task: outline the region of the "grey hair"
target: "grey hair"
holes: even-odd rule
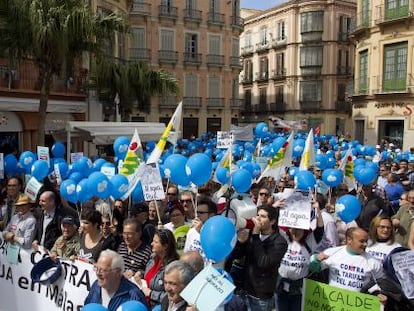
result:
[[[168,274],[176,270],[179,272],[181,285],[183,288],[189,284],[193,278],[194,278],[195,274],[194,270],[189,264],[179,260],[175,260],[168,264],[165,269],[165,274]]]
[[[123,274],[125,268],[124,261],[121,255],[113,250],[107,249],[102,251],[101,252],[99,257],[101,258],[102,257],[111,258],[111,269],[120,269],[122,275],[122,272]]]

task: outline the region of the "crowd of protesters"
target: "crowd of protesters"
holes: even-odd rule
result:
[[[236,288],[234,297],[216,310],[258,310],[299,311],[301,307],[302,282],[305,277],[318,275],[318,280],[343,288],[365,292],[367,283],[388,279],[382,265],[387,255],[394,249],[402,246],[414,250],[414,162],[406,159],[396,160],[391,157],[386,161],[379,161],[378,178],[371,184],[351,189],[344,183],[326,193],[321,178],[321,169],[315,166],[311,168],[321,190],[312,197],[311,203],[317,226],[311,230],[278,227],[279,208],[285,205],[279,196],[286,188],[295,188],[294,178],[287,173],[277,180],[270,177],[262,179],[259,184],[253,183],[248,194],[258,213],[237,230],[237,243],[231,254],[221,265],[232,275]],[[94,264],[98,280],[85,302],[99,302],[110,310],[116,310],[127,297],[117,296],[117,292],[128,287],[129,298],[141,301],[150,308],[161,305],[161,310],[197,310],[196,306],[188,305],[178,294],[202,268],[206,261],[200,241],[200,231],[206,221],[229,207],[234,196],[228,192],[218,201],[215,195],[221,185],[211,181],[194,192],[165,181],[165,197],[164,201],[140,202],[102,200],[95,198],[83,203],[80,209],[62,199],[55,185],[46,182],[34,202],[23,194],[24,184],[20,178],[13,176],[6,180],[2,194],[0,226],[5,240],[26,249],[45,248],[53,258],[85,261]],[[344,223],[335,212],[335,201],[345,194],[354,194],[362,204],[362,212],[352,223]],[[414,310],[407,298],[398,300],[387,292],[379,290],[376,294],[387,310]],[[334,274],[340,272],[340,265],[358,267],[363,271],[344,278],[336,278]],[[350,282],[353,277],[359,281]]]

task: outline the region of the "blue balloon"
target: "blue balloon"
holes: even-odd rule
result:
[[[236,233],[236,229],[234,225],[231,220],[223,216],[213,216],[206,221],[203,225],[200,234],[200,240],[202,248],[207,258],[215,262],[219,262],[229,255],[233,249],[236,243],[237,239]]]
[[[341,170],[335,169],[325,169],[322,173],[322,179],[326,185],[327,185],[330,187],[336,187],[342,182],[343,178],[343,174]]]
[[[89,303],[81,308],[81,311],[108,311],[108,309],[100,304],[96,303]]]
[[[301,138],[300,138],[293,140],[293,152],[292,152],[294,157],[298,157],[302,155],[305,145],[305,140]]]
[[[307,170],[299,170],[296,174],[294,178],[295,178],[295,183],[297,188],[301,190],[313,190],[316,185],[316,180],[312,172],[311,172]]]
[[[57,160],[62,158],[55,158],[54,161],[54,165],[58,167],[60,175],[62,179],[66,179],[68,175],[69,169],[68,165],[65,160],[61,159],[64,161],[59,160]]]
[[[182,186],[188,186],[190,181],[190,180],[186,172],[186,168],[187,158],[180,154],[173,154],[166,158],[164,165],[165,169],[164,170],[165,176],[175,183]]]
[[[361,204],[357,198],[353,195],[348,194],[341,196],[337,201],[335,205],[335,209],[340,219],[346,223],[348,223],[356,219],[359,215],[361,211]]]
[[[244,169],[239,169],[232,174],[231,179],[232,185],[235,190],[240,193],[243,193],[249,190],[251,186],[252,180],[252,175],[248,170]]]
[[[259,164],[255,163],[253,163],[252,166],[253,170],[252,175],[253,178],[258,178],[260,176],[261,172],[261,166]]]
[[[19,162],[21,166],[25,171],[26,174],[28,174],[32,171],[31,170],[33,164],[37,159],[36,155],[33,152],[29,151],[25,151],[20,155],[19,160]]]
[[[216,177],[218,181],[222,184],[226,184],[229,181],[230,177],[230,173],[228,168],[224,167],[218,167],[216,171]]]
[[[116,138],[113,144],[114,153],[118,159],[124,159],[129,147],[130,141],[130,139],[124,136],[119,136],[121,137]]]
[[[138,183],[134,189],[133,190],[131,194],[132,199],[133,203],[135,203],[139,202],[144,201],[144,197],[143,193],[142,186],[141,182],[138,182]]]
[[[293,166],[289,168],[288,172],[289,176],[294,177],[295,177],[298,172],[299,172],[299,167]]]
[[[68,179],[72,179],[73,180],[77,183],[79,183],[84,177],[82,173],[78,172],[71,172],[69,175]]]
[[[65,146],[60,142],[55,142],[52,147],[51,151],[53,156],[56,158],[60,158],[64,157],[66,150]]]
[[[49,171],[49,167],[47,162],[43,160],[36,160],[33,164],[31,169],[31,173],[33,177],[34,177],[40,182],[47,176]]]
[[[161,310],[161,305],[159,304],[155,306],[152,308],[152,311],[161,311],[162,309]]]
[[[100,171],[101,167],[106,163],[106,160],[102,158],[99,158],[95,160],[92,165],[92,169],[95,171]]]
[[[185,168],[188,177],[191,182],[198,186],[205,184],[210,178],[212,170],[212,164],[210,158],[206,154],[202,153],[196,153],[189,157],[186,163]]]
[[[328,156],[325,154],[316,154],[315,157],[315,165],[321,169],[322,170],[326,169],[328,164]]]
[[[336,159],[332,157],[328,157],[327,169],[328,168],[334,168],[336,164]]]
[[[261,122],[257,124],[255,128],[255,135],[260,138],[262,138],[266,137],[269,132],[268,124],[264,122]]]
[[[70,202],[75,203],[77,202],[76,183],[75,181],[71,179],[67,179],[62,182],[60,186],[60,193],[63,198]]]
[[[142,303],[138,301],[134,300],[130,300],[123,303],[117,310],[118,311],[146,311],[148,310],[146,306]]]
[[[110,190],[109,181],[106,175],[100,172],[93,172],[88,178],[88,184],[87,182],[88,188],[89,190],[92,195],[95,195],[102,199],[108,198],[110,193]]]
[[[11,154],[7,154],[4,158],[4,169],[6,174],[8,175],[12,175],[16,173],[17,169],[18,161],[15,155],[10,153]]]
[[[122,197],[128,190],[129,186],[129,182],[126,176],[119,174],[115,174],[110,180],[110,184],[111,194],[114,199],[118,199]]]
[[[82,157],[72,164],[72,171],[79,172],[81,173],[83,177],[88,177],[91,171],[92,167],[92,162],[89,158],[84,156],[85,157]]]
[[[354,168],[354,176],[357,181],[363,185],[368,185],[372,183],[376,179],[377,175],[377,170],[371,167],[356,167],[358,168]]]
[[[92,196],[89,191],[88,186],[88,180],[87,178],[83,178],[76,186],[76,189],[77,201],[83,203],[90,199]]]

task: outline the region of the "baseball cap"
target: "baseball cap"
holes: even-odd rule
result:
[[[70,216],[66,216],[62,219],[61,223],[63,224],[74,225],[78,227],[79,227],[79,223],[78,219],[74,218],[76,217]]]

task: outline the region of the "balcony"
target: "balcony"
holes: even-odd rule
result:
[[[167,5],[160,5],[159,8],[159,17],[171,19],[176,20],[177,18],[177,14],[178,10],[177,7],[175,7]]]
[[[372,76],[372,90],[374,94],[379,94],[402,93],[411,93],[412,91],[413,79],[409,74],[408,76],[403,78],[397,79],[398,78],[385,80],[383,76]]]
[[[207,57],[207,62],[206,60],[207,66],[214,67],[220,67],[224,66],[224,57],[225,56],[221,55],[208,54]]]
[[[40,86],[38,78],[38,67],[30,60],[22,60],[16,68],[12,68],[7,65],[7,61],[4,59],[0,59],[0,92],[13,92],[30,93],[31,96],[39,94]],[[84,97],[87,90],[88,70],[84,68],[77,68],[70,76],[66,73],[67,78],[54,76],[53,79],[50,92],[51,95],[76,96]]]
[[[337,74],[340,75],[351,75],[352,73],[351,67],[347,66],[337,66]]]
[[[201,54],[189,52],[184,52],[183,56],[184,58],[184,64],[189,65],[193,65],[197,66],[201,65]]]
[[[214,25],[223,26],[224,24],[224,14],[212,12],[209,12],[208,15],[207,24],[210,25]]]
[[[230,108],[235,109],[240,109],[242,107],[243,101],[242,99],[231,98],[230,101]]]
[[[369,93],[370,81],[368,77],[364,78],[366,79],[355,79],[354,87],[354,91],[353,96],[357,96],[368,95]]]
[[[413,12],[411,12],[410,13],[408,4],[404,6],[401,6],[391,9],[390,8],[386,9],[384,5],[382,5],[376,6],[376,13],[375,24],[379,25],[384,26],[388,24],[393,24],[396,22],[398,22],[402,20],[400,19],[413,18]]]
[[[321,101],[312,101],[307,100],[303,101],[300,101],[300,109],[302,112],[311,113],[315,113],[320,112],[321,106]]]
[[[285,48],[287,44],[287,38],[285,37],[279,37],[281,38],[273,39],[271,44],[272,46],[272,48],[277,49]]]
[[[202,19],[202,11],[198,10],[190,9],[185,9],[183,10],[184,16],[184,21],[187,22],[193,22],[200,23]]]
[[[148,61],[150,58],[150,51],[149,49],[141,48],[130,48],[130,60],[144,60]]]
[[[270,42],[263,42],[261,43],[257,43],[256,46],[256,52],[258,53],[262,53],[268,51],[270,47]]]
[[[191,108],[195,109],[199,109],[201,106],[201,97],[184,97],[183,100],[183,107],[186,108],[191,109]]]
[[[150,15],[151,9],[151,4],[145,3],[142,1],[135,0],[133,1],[132,1],[130,14],[133,15],[142,15],[146,16]]]
[[[370,26],[371,22],[371,16],[372,14],[370,10],[366,10],[368,11],[357,13],[355,26],[353,25],[351,33],[352,36],[358,35],[362,33],[367,30]]]
[[[241,68],[243,67],[239,56],[230,56],[230,67],[239,69],[243,69]]]
[[[271,113],[284,113],[286,110],[286,103],[282,101],[280,102],[278,102],[269,104],[269,109]]]
[[[242,76],[241,78],[241,82],[243,85],[252,84],[253,82],[253,78],[252,74],[250,74],[248,75]]]
[[[224,108],[224,98],[207,98],[207,108],[220,108],[220,109]]]
[[[351,103],[345,100],[339,100],[335,102],[335,110],[338,112],[346,113],[350,113],[352,109],[351,108]]]
[[[305,32],[302,32],[301,35],[302,39],[302,43],[322,43],[322,39],[323,31],[309,31]]]
[[[301,74],[305,76],[314,75],[321,75],[322,69],[322,64],[320,65],[302,65],[300,66],[301,72]]]
[[[286,78],[286,68],[282,68],[280,69],[272,70],[272,79],[275,80],[281,80]]]
[[[176,64],[178,60],[178,52],[170,50],[160,50],[158,51],[159,55],[159,62],[161,63],[165,63]]]
[[[232,28],[237,29],[241,31],[243,31],[244,27],[244,22],[243,18],[242,18],[238,16],[231,16],[230,19],[230,23],[232,27]]]
[[[177,105],[177,100],[175,96],[168,96],[164,97],[159,97],[159,107],[165,109],[175,109]]]
[[[249,46],[242,47],[241,50],[241,56],[248,56],[253,54],[254,53],[254,49],[253,45],[249,45]]]
[[[349,34],[348,32],[344,32],[340,31],[338,34],[338,41],[342,42],[346,42],[349,41]]]
[[[269,77],[268,78],[269,74],[268,76],[268,71],[261,71],[263,72],[259,72],[255,73],[255,81],[258,82],[267,82]]]

